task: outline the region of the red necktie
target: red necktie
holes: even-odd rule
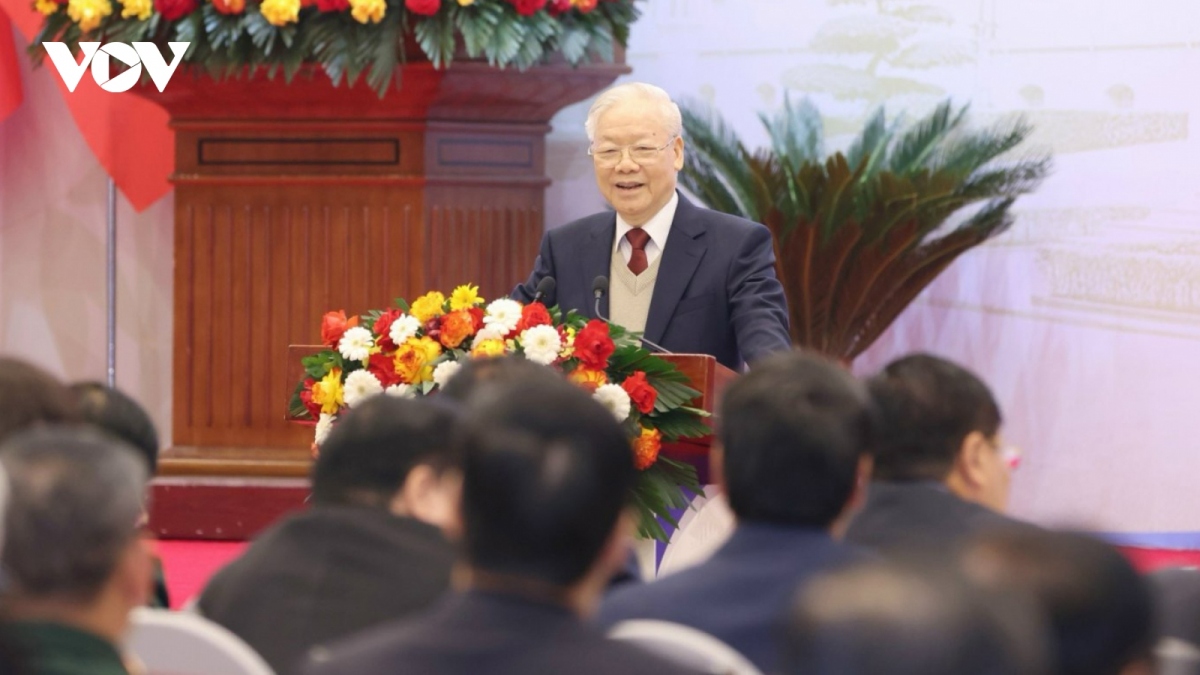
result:
[[[626,238],[630,243],[632,247],[632,253],[628,262],[628,267],[635,276],[640,274],[647,269],[648,263],[645,248],[650,239],[650,235],[641,228],[634,228],[627,232]]]

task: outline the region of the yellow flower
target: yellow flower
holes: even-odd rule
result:
[[[475,358],[500,356],[505,353],[505,346],[503,341],[495,339],[484,340],[474,345],[470,353],[471,357]]]
[[[48,16],[57,12],[60,6],[58,3],[53,0],[35,0],[35,9],[44,15]]]
[[[270,24],[277,26],[283,26],[289,23],[295,23],[298,19],[298,15],[301,5],[300,0],[263,0],[260,6],[260,11]]]
[[[394,362],[395,371],[404,383],[413,385],[432,380],[433,367],[431,363],[442,353],[442,348],[437,342],[427,336],[419,338],[411,338],[398,348]]]
[[[416,318],[423,324],[434,318],[444,315],[445,296],[441,293],[436,291],[432,291],[417,299],[410,308],[410,314]]]
[[[110,0],[70,0],[67,10],[69,17],[78,24],[82,32],[87,33],[97,28],[103,19],[111,14],[113,10]]]
[[[320,405],[322,413],[333,415],[344,405],[344,394],[341,377],[343,371],[339,368],[332,368],[320,381],[313,384],[312,389],[312,401]]]
[[[458,0],[458,4],[461,6],[469,6],[473,4],[474,4],[475,0]]]
[[[362,24],[373,23],[379,23],[384,16],[386,9],[386,4],[385,0],[348,0],[351,7],[351,16]]]
[[[153,4],[152,0],[123,0],[123,8],[120,17],[125,18],[135,17],[139,20],[145,21],[153,14]]]
[[[459,286],[453,290],[450,300],[450,307],[452,311],[464,310],[478,305],[483,304],[484,300],[478,294],[478,286],[474,286],[469,284]]]

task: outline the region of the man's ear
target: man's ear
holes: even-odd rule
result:
[[[967,487],[974,491],[985,485],[987,481],[988,454],[994,451],[985,434],[978,431],[971,431],[963,440],[955,464],[954,470],[958,475],[958,479]]]
[[[674,169],[678,171],[682,170],[684,164],[685,146],[685,142],[682,136],[678,136],[672,144],[672,150],[674,153]]]
[[[867,499],[871,477],[873,471],[874,457],[868,454],[864,454],[859,458],[856,469],[855,482],[851,493],[840,514],[831,525],[830,530],[832,535],[836,538],[842,538],[852,518],[860,509]]]
[[[727,484],[725,470],[725,461],[723,445],[718,440],[714,439],[710,447],[709,462],[709,471],[710,479],[718,488],[721,493],[727,495]]]
[[[155,556],[150,538],[138,533],[125,547],[114,570],[112,583],[114,583],[121,596],[131,608],[147,605],[153,593]]]

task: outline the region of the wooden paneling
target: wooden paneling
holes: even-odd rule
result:
[[[365,86],[333,88],[323,75],[298,77],[291,85],[248,79],[218,82],[188,74],[176,77],[165,93],[144,87],[139,93],[168,109],[176,135],[175,200],[175,316],[172,448],[162,458],[165,475],[296,476],[306,472],[311,430],[284,419],[293,379],[287,345],[318,343],[321,314],[341,308],[352,316],[431,289],[449,290],[463,282],[478,283],[486,297],[502,297],[529,272],[543,229],[545,142],[549,119],[561,108],[595,93],[628,69],[621,65],[495,70],[481,63],[459,62],[446,71],[416,62],[403,66],[398,87],[382,98]]]

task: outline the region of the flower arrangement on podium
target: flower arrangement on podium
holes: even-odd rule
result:
[[[337,86],[344,78],[351,86],[364,72],[369,85],[382,96],[392,86],[397,67],[412,52],[440,68],[449,66],[456,55],[484,59],[495,67],[514,66],[523,69],[542,63],[549,55],[557,55],[573,66],[591,59],[614,60],[614,45],[626,46],[629,27],[640,15],[634,0],[34,0],[33,6],[46,17],[41,30],[31,44],[30,54],[38,63],[44,56],[43,42],[64,42],[77,54],[80,42],[155,42],[163,49],[170,42],[190,43],[181,59],[219,79],[262,70],[272,79],[281,71],[289,83],[305,64],[317,64]],[[408,47],[410,41],[420,54]]]
[[[409,303],[397,298],[394,307],[348,318],[343,311],[325,313],[321,328],[323,350],[302,360],[306,377],[296,385],[290,408],[292,418],[316,420],[314,453],[342,414],[375,395],[410,397],[436,395],[467,359],[514,355],[559,370],[567,379],[586,389],[613,414],[627,432],[639,477],[632,497],[639,512],[639,535],[665,541],[666,534],[658,518],[677,526],[670,510],[687,507],[686,491],[700,491],[694,467],[659,454],[664,443],[709,435],[705,412],[687,405],[699,395],[676,366],[643,348],[638,334],[599,320],[589,320],[573,311],[566,314],[537,302],[524,304],[507,298],[485,302],[473,285],[462,285],[447,296],[435,290]]]

